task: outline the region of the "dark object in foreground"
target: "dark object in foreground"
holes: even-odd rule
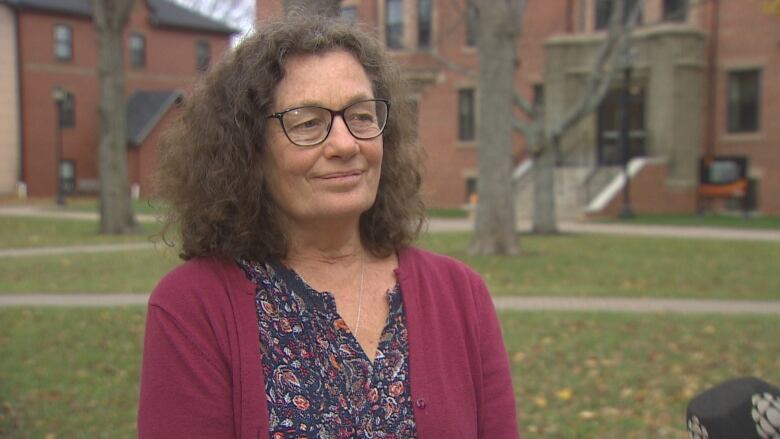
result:
[[[726,381],[701,393],[692,399],[687,408],[687,427],[690,439],[780,439],[780,389],[759,379],[751,377],[745,377]]]

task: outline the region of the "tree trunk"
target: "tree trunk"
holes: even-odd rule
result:
[[[100,228],[101,233],[118,234],[135,232],[138,228],[132,209],[128,179],[126,127],[126,110],[124,66],[123,59],[123,31],[128,21],[134,0],[92,0],[94,22],[97,30],[98,46],[98,67],[100,94],[98,110],[100,123],[99,132],[99,144],[100,214],[101,221]]]
[[[516,41],[520,26],[516,21],[519,5],[513,0],[481,0],[476,2],[478,13],[478,49],[480,61],[478,107],[478,198],[474,234],[469,250],[470,254],[516,254],[518,250],[513,192],[511,182],[513,147],[513,118],[514,74],[517,60]]]
[[[533,169],[534,198],[533,209],[533,217],[532,232],[538,234],[550,234],[557,233],[557,226],[554,179],[556,153],[552,145],[543,143],[539,149],[535,157]]]
[[[289,14],[294,11],[297,11],[304,14],[331,16],[340,16],[340,0],[283,0],[283,5],[285,14]]]

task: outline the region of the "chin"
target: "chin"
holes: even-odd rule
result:
[[[327,206],[322,206],[315,215],[320,218],[324,218],[331,217],[335,218],[348,217],[358,217],[371,208],[374,203],[374,199],[362,200],[351,203],[334,203]]]

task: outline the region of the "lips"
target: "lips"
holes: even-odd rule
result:
[[[318,177],[318,178],[326,180],[334,180],[358,176],[362,174],[362,170],[349,170],[351,171],[336,172],[324,174]]]

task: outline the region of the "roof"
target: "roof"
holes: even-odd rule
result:
[[[150,12],[149,19],[151,25],[157,27],[168,27],[186,30],[195,30],[227,34],[237,33],[239,30],[217,20],[205,16],[169,0],[145,0]],[[90,0],[0,0],[0,3],[5,3],[20,9],[27,9],[87,17],[91,17],[92,13]]]
[[[182,93],[178,91],[146,91],[140,90],[134,92],[128,99],[126,105],[126,115],[127,141],[132,146],[140,146],[151,131],[170,108],[182,98]]]
[[[150,10],[150,23],[155,26],[180,28],[185,29],[197,29],[220,33],[231,34],[239,32],[239,30],[231,27],[220,21],[206,17],[194,11],[178,5],[168,0],[147,0]]]

